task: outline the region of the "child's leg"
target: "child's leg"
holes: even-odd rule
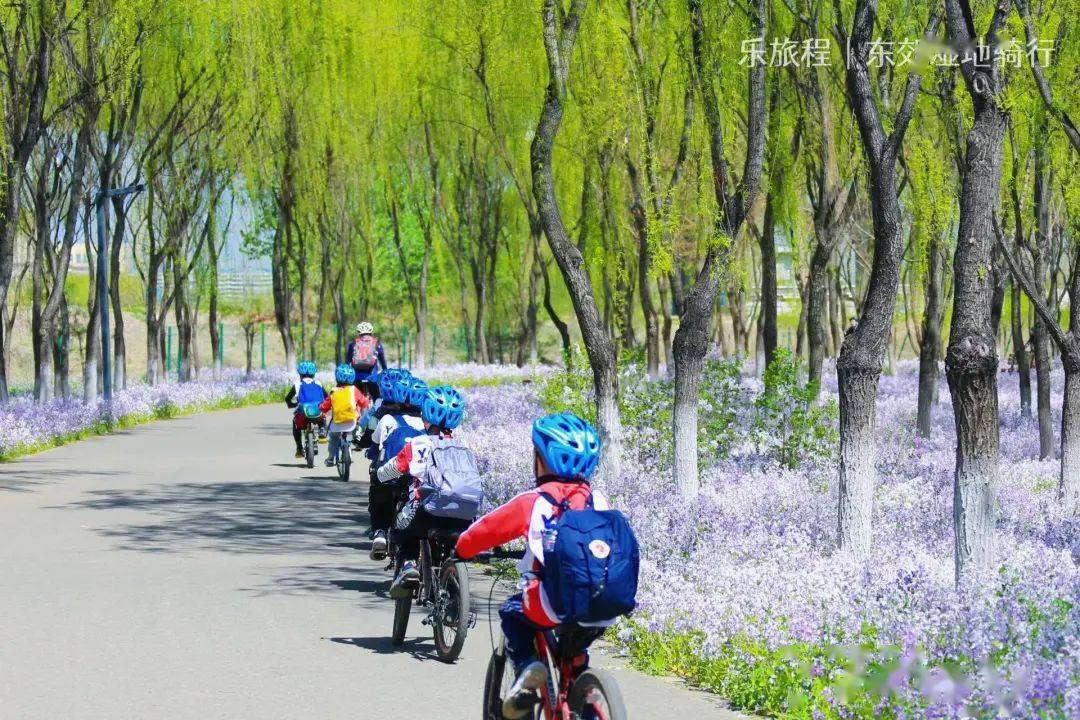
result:
[[[526,617],[524,613],[523,598],[521,593],[517,593],[506,600],[500,609],[501,625],[506,642],[506,650],[517,675],[527,665],[536,659],[535,648],[533,641],[536,628]]]
[[[292,426],[292,433],[296,449],[298,452],[302,451],[302,434],[299,417],[298,415],[294,414]]]
[[[330,460],[336,462],[339,450],[340,438],[340,434],[337,432],[330,432],[329,439],[328,456]]]

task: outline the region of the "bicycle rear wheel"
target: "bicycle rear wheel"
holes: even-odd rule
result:
[[[351,451],[347,444],[347,438],[343,437],[340,444],[339,449],[338,461],[337,466],[339,477],[342,481],[348,482],[350,477],[351,467]]]
[[[402,598],[395,599],[395,611],[393,623],[392,639],[392,645],[397,646],[402,645],[407,629],[412,603],[412,596]]]
[[[627,714],[621,692],[613,677],[603,670],[589,669],[582,673],[576,680],[570,690],[568,701],[570,711],[583,720],[626,720]]]
[[[438,596],[432,625],[438,657],[445,662],[452,662],[458,658],[463,647],[469,627],[470,609],[469,580],[465,563],[446,563],[442,565],[438,579],[437,590]]]
[[[314,455],[315,451],[313,434],[310,429],[305,431],[305,447],[304,447],[306,463],[308,468],[314,468]]]

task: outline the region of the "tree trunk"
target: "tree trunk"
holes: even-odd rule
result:
[[[834,263],[830,269],[829,313],[830,325],[830,334],[833,347],[837,353],[843,342],[845,309],[843,302],[843,296],[839,276],[839,269]]]
[[[838,543],[840,547],[861,556],[868,553],[872,535],[872,513],[875,472],[874,460],[876,449],[874,436],[876,408],[876,396],[881,361],[879,356],[876,369],[857,366],[844,357],[853,353],[850,342],[844,341],[838,366],[838,379],[841,411],[840,416],[841,447],[838,526]]]
[[[1002,84],[995,56],[985,69],[973,68],[970,63],[962,63],[962,70],[974,107],[974,120],[967,138],[960,198],[959,226],[954,261],[954,303],[946,365],[955,418],[957,445],[954,491],[955,568],[957,580],[973,569],[989,567],[993,557],[994,498],[998,469],[999,441],[996,344],[991,325],[992,272],[993,216],[998,204],[1003,142],[1008,117],[996,98]],[[972,41],[970,11],[963,0],[945,0],[949,40],[962,45]],[[989,35],[993,37],[1009,8],[1008,0],[997,6]]]
[[[902,103],[896,114],[891,134],[885,135],[867,61],[869,44],[876,13],[876,3],[858,0],[847,59],[846,82],[848,99],[858,122],[861,142],[869,170],[869,184],[874,243],[871,275],[857,323],[847,334],[840,349],[837,364],[840,404],[840,444],[838,530],[838,547],[864,559],[871,548],[871,525],[876,453],[874,440],[877,384],[891,335],[893,317],[899,285],[903,246],[901,234],[901,214],[896,186],[896,162],[921,84],[919,75],[908,74]]]
[[[84,247],[88,264],[87,323],[85,335],[83,366],[83,403],[89,405],[97,401],[98,393],[100,346],[100,329],[96,301],[96,264],[94,257],[90,217],[92,216],[91,203],[84,203],[83,212]]]
[[[562,120],[570,58],[586,0],[573,0],[569,10],[564,12],[561,5],[554,0],[545,0],[542,13],[549,77],[540,116],[530,150],[530,164],[538,216],[568,289],[592,369],[597,406],[597,422],[603,449],[600,472],[605,477],[616,477],[621,469],[622,431],[617,402],[617,371],[614,344],[605,331],[580,250],[569,238],[560,212],[552,164],[552,148]]]
[[[828,273],[828,267],[834,244],[833,239],[819,239],[815,244],[810,263],[808,285],[808,304],[806,310],[806,321],[808,341],[808,386],[815,396],[820,389],[821,377],[827,342],[827,320],[826,313],[830,279]]]
[[[636,167],[628,155],[626,161],[632,192],[633,201],[630,210],[631,218],[637,243],[637,288],[644,322],[646,369],[649,378],[654,379],[659,376],[659,340],[657,314],[653,304],[650,285],[650,271],[652,260],[647,227],[648,223],[639,174]]]
[[[60,305],[60,325],[53,352],[54,358],[54,396],[69,400],[71,395],[70,380],[70,331],[69,310],[66,298],[62,298]]]
[[[1041,298],[1048,298],[1052,304],[1056,294],[1052,286],[1049,295],[1046,289],[1047,273],[1054,275],[1051,266],[1051,252],[1049,232],[1049,192],[1047,186],[1047,161],[1044,143],[1038,143],[1035,152],[1034,208],[1036,223],[1036,236],[1032,253],[1035,287]],[[1051,382],[1051,364],[1050,341],[1045,321],[1036,312],[1032,328],[1032,340],[1036,373],[1036,404],[1039,434],[1040,459],[1051,457],[1053,453],[1054,436],[1050,404]]]
[[[288,263],[292,253],[295,195],[295,171],[294,166],[298,143],[295,111],[291,108],[285,108],[285,145],[280,187],[276,193],[277,207],[277,220],[274,233],[272,255],[272,284],[275,320],[285,353],[285,366],[291,368],[296,366],[296,349],[292,331],[292,291],[290,284]]]
[[[773,203],[773,196],[770,192],[766,202],[762,232],[759,238],[759,244],[761,255],[761,299],[762,307],[760,319],[760,335],[763,345],[765,367],[771,366],[777,347],[777,290],[775,232],[775,221]]]
[[[525,322],[526,346],[529,366],[536,366],[539,361],[538,330],[538,305],[537,298],[542,280],[540,249],[540,238],[538,234],[530,233],[532,256],[529,271],[529,292],[527,301]]]
[[[216,202],[211,207],[208,219],[211,228],[207,237],[209,257],[208,319],[211,351],[213,356],[213,377],[216,381],[221,379],[224,353],[224,338],[221,330],[219,308],[219,257],[221,248],[215,236],[216,226],[215,218],[216,208]]]
[[[1032,329],[1032,341],[1034,352],[1034,356],[1036,384],[1036,403],[1039,439],[1039,456],[1041,460],[1052,456],[1054,435],[1052,423],[1050,402],[1051,382],[1051,366],[1049,342],[1045,325],[1036,313]]]
[[[665,371],[669,376],[674,367],[672,344],[672,335],[673,327],[672,306],[674,290],[672,283],[673,274],[665,278],[657,278],[657,285],[660,308],[663,318],[659,341],[665,365]],[[672,296],[667,290],[671,286]]]
[[[927,273],[925,303],[921,334],[922,340],[920,351],[917,430],[920,437],[929,438],[931,433],[930,412],[936,401],[941,347],[941,328],[943,320],[944,303],[943,290],[943,255],[938,234],[934,232],[929,241],[927,251]]]
[[[1061,460],[1059,490],[1059,495],[1067,508],[1075,508],[1080,502],[1080,368],[1066,359],[1064,363],[1065,369],[1065,385],[1062,412],[1061,445]],[[1070,336],[1075,340],[1075,336],[1070,332]]]
[[[121,265],[123,241],[126,222],[126,213],[123,197],[112,198],[114,220],[110,250],[110,283],[109,292],[111,307],[111,329],[113,344],[113,386],[117,389],[127,388],[126,376],[126,349],[124,315],[121,293],[121,282],[122,278]]]
[[[1019,385],[1021,415],[1025,418],[1030,418],[1032,401],[1031,393],[1030,360],[1023,332],[1021,297],[1020,289],[1015,280],[1011,283],[1011,312],[1012,342],[1015,354]]]
[[[253,373],[253,352],[255,336],[255,324],[249,324],[243,326],[245,349],[245,374],[247,379],[250,379]]]

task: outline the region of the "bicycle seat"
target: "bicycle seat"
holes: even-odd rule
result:
[[[435,542],[451,545],[456,545],[460,532],[441,529],[431,529],[428,533],[429,539]]]

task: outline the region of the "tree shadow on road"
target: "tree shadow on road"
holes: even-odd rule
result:
[[[49,460],[35,460],[21,459],[16,463],[8,465],[0,465],[0,491],[17,492],[30,492],[38,487],[91,477],[114,477],[128,474],[124,471],[100,471],[80,470],[50,466]]]
[[[88,498],[62,507],[74,509],[116,510],[141,512],[149,522],[131,522],[103,527],[98,532],[115,540],[120,548],[145,552],[178,553],[196,550],[211,550],[230,553],[293,554],[308,552],[325,553],[328,545],[355,540],[362,537],[367,514],[354,512],[351,501],[366,497],[366,484],[360,484],[347,488],[327,481],[258,480],[249,482],[185,483],[124,489],[89,490]]]

